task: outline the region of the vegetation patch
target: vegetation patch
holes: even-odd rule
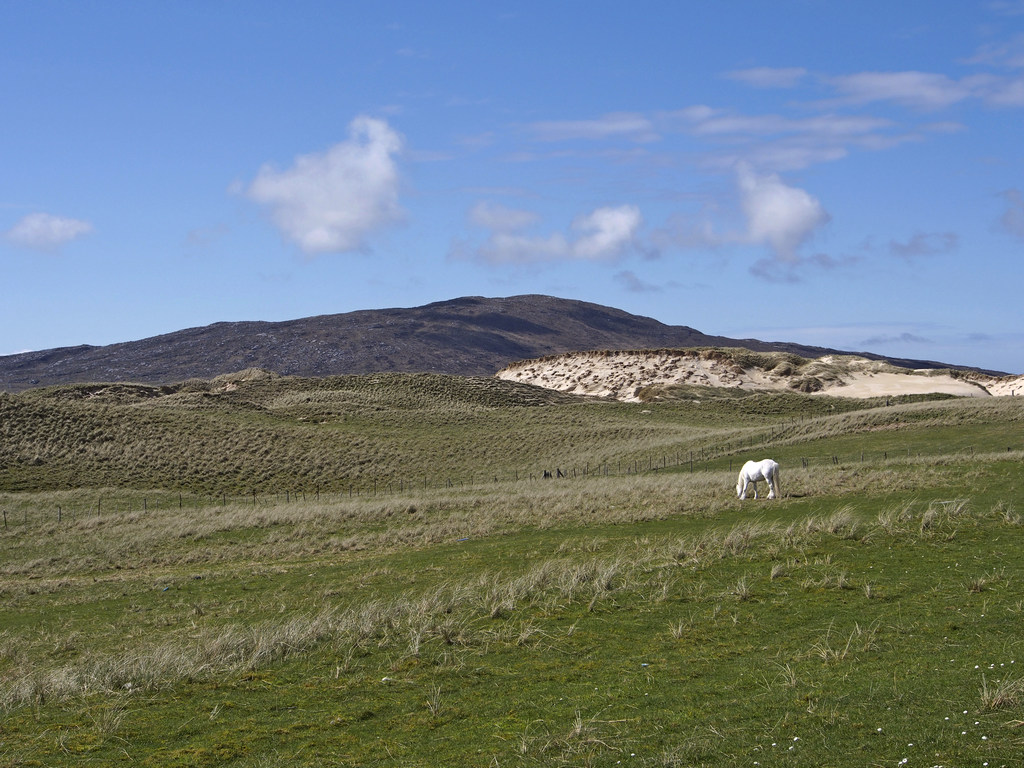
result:
[[[1016,765],[1024,713],[1021,578],[1021,408],[1014,398],[893,403],[823,399],[792,393],[643,404],[581,401],[521,386],[403,375],[312,380],[249,375],[158,392],[82,387],[4,396],[0,548],[0,766],[118,764],[197,766],[438,765]],[[738,501],[734,493],[740,461],[769,455],[781,463],[783,499]],[[401,457],[372,485],[329,484],[326,477],[358,478],[360,452]],[[241,457],[234,466],[214,435]]]

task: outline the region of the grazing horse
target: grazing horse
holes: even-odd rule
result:
[[[779,486],[779,464],[770,458],[758,462],[746,461],[739,473],[736,489],[738,498],[745,499],[748,486],[753,485],[754,497],[757,500],[757,481],[765,480],[769,488],[768,499],[774,499],[780,495]]]

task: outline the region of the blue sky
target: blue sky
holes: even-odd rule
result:
[[[1024,0],[885,2],[467,2],[68,2],[0,0],[0,256],[6,289],[0,307],[0,354],[81,344],[103,345],[227,320],[280,320],[374,308],[414,306],[460,296],[541,293],[601,303],[712,334],[798,342],[1024,373]]]

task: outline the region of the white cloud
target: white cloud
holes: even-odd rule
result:
[[[453,249],[453,256],[472,259],[491,264],[523,264],[556,261],[614,261],[636,246],[637,233],[643,222],[639,209],[631,205],[599,208],[588,214],[577,217],[570,226],[576,237],[568,237],[560,232],[544,236],[533,235],[524,231],[538,220],[535,214],[480,202],[470,211],[471,223],[490,231],[484,243],[476,247],[461,244]]]
[[[769,245],[778,260],[794,264],[800,260],[796,250],[809,239],[815,230],[830,220],[829,215],[820,202],[804,190],[785,185],[776,174],[759,175],[745,165],[738,168],[742,211],[746,217],[748,242]]]
[[[402,138],[383,120],[360,116],[350,122],[348,139],[331,147],[327,151],[297,157],[292,167],[280,172],[268,165],[263,166],[246,191],[248,198],[269,208],[271,217],[280,230],[306,253],[336,253],[365,250],[367,237],[378,229],[401,219],[402,211],[398,203],[399,175],[395,157],[403,148]]]
[[[642,217],[638,208],[629,204],[615,208],[605,207],[597,209],[590,214],[577,218],[573,224],[573,229],[581,233],[581,237],[572,244],[573,258],[588,260],[605,260],[619,257],[630,247],[642,222]]]
[[[92,224],[86,221],[57,216],[46,213],[39,212],[26,215],[6,232],[6,238],[17,245],[28,248],[40,250],[52,250],[88,234],[94,230]]]

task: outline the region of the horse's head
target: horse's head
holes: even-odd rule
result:
[[[744,479],[742,471],[737,479],[736,488],[737,498],[743,498],[744,483]]]

